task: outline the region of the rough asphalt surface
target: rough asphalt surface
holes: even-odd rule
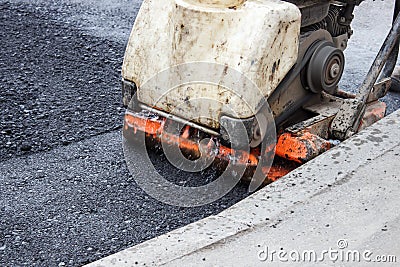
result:
[[[1,107],[1,139],[0,154],[2,160],[18,155],[46,150],[61,145],[66,145],[99,134],[116,129],[120,127],[120,115],[124,113],[118,93],[119,70],[124,50],[124,44],[92,36],[73,25],[60,22],[55,11],[56,10],[6,2],[0,5],[1,13],[0,29],[2,37],[2,48],[0,52],[0,65],[1,71],[0,78],[2,90],[0,95]]]
[[[136,184],[126,168],[122,151],[120,127],[124,110],[120,103],[120,68],[127,39],[141,1],[83,0],[56,1],[0,0],[0,33],[2,44],[0,53],[0,266],[36,265],[41,266],[80,266],[209,215],[217,213],[248,195],[246,185],[239,184],[232,192],[217,202],[198,208],[178,208],[163,204],[146,195]],[[378,30],[370,25],[359,21],[357,27],[380,32],[379,36],[357,35],[357,29],[349,52],[347,72],[342,83],[346,89],[354,90],[355,86],[353,82],[361,80],[375,54],[391,19],[381,22]],[[399,95],[392,94],[385,98],[391,111],[399,107]],[[381,12],[391,13],[391,3],[376,2]],[[174,170],[160,158],[160,170],[164,173],[170,173]],[[176,179],[184,181],[188,178],[183,173],[175,172]],[[364,10],[373,18],[373,9]],[[208,179],[209,175],[205,174],[198,179]]]
[[[178,227],[216,213],[237,202],[248,194],[245,186],[240,185],[220,201],[203,207],[186,209],[168,206],[149,197],[137,186],[126,168],[123,155],[120,129],[124,110],[121,105],[120,82],[120,68],[127,38],[140,3],[124,1],[124,7],[108,12],[112,1],[87,2],[63,1],[49,3],[45,1],[2,1],[0,5],[0,31],[2,38],[2,48],[0,52],[1,79],[0,188],[0,266],[36,265],[41,266],[67,265],[76,266],[91,262]],[[165,159],[160,158],[161,172],[172,173],[172,168],[165,164]],[[120,39],[118,29],[114,37],[101,27],[111,31],[115,28],[124,30],[125,37]],[[185,174],[176,173],[177,179],[186,180]]]

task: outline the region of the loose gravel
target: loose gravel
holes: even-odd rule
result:
[[[21,4],[13,4],[6,2],[0,5],[1,12],[0,19],[0,35],[4,36],[0,53],[0,106],[0,160],[8,159],[15,156],[49,150],[60,145],[66,145],[93,136],[120,128],[122,115],[124,111],[121,105],[119,84],[120,76],[120,68],[124,51],[124,44],[92,36],[83,31],[61,23],[49,16],[47,11],[33,9]]]

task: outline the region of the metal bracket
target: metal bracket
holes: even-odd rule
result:
[[[392,81],[390,77],[388,78],[386,78],[374,85],[366,101],[366,103],[370,103],[380,99],[381,98],[385,96],[391,87]]]
[[[363,114],[363,110],[365,109],[365,104],[357,99],[346,99],[343,103],[333,121],[331,125],[331,135],[335,138],[341,140],[346,139],[355,133],[355,130],[353,129],[353,125],[356,124],[358,125],[361,118]]]
[[[373,96],[373,88],[381,72],[397,42],[400,36],[400,16],[398,15],[378,54],[377,55],[366,77],[359,89],[355,99],[347,99],[344,103],[335,117],[330,128],[331,135],[339,140],[343,140],[356,133],[359,128],[361,119],[364,114],[366,105],[372,93],[372,98],[382,95]]]

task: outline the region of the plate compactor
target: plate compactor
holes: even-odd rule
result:
[[[127,47],[122,69],[122,81],[123,101],[127,108],[124,121],[123,135],[126,139],[133,140],[139,134],[144,135],[149,146],[157,147],[157,143],[163,142],[179,148],[187,159],[195,160],[201,157],[212,157],[217,164],[224,162],[245,166],[246,171],[242,178],[251,177],[257,167],[261,167],[266,183],[276,180],[297,166],[308,161],[384,117],[387,106],[378,99],[386,95],[392,84],[392,73],[395,67],[399,50],[400,21],[397,17],[400,1],[396,1],[392,27],[358,92],[354,94],[339,89],[338,85],[344,69],[345,61],[343,53],[352,34],[351,23],[354,17],[353,12],[362,1],[358,0],[315,1],[311,0],[144,0],[135,22]],[[264,163],[272,158],[275,158],[273,166]],[[173,124],[179,130],[169,130]]]

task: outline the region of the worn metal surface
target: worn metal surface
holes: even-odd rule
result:
[[[358,129],[358,132],[362,130],[375,123],[384,117],[386,112],[386,104],[382,102],[378,101],[376,101],[367,105],[363,118],[361,120],[360,125]]]
[[[343,107],[347,107],[351,108],[352,103],[359,103],[354,99],[343,99],[326,94],[323,94],[322,102],[305,108],[305,109],[317,115],[309,119],[300,122],[286,129],[287,132],[279,136],[276,148],[276,155],[295,162],[304,163],[312,159],[328,150],[339,142],[330,139],[329,128],[335,116]],[[374,100],[366,105],[366,110],[360,122],[360,127],[356,130],[358,132],[373,124],[384,117],[386,110],[386,104],[378,100]],[[370,99],[383,93],[378,91],[386,92],[389,84],[384,80],[381,84],[376,85],[374,93]]]
[[[169,146],[177,148],[190,160],[196,160],[200,158],[211,160],[218,169],[223,170],[229,162],[238,166],[242,166],[246,169],[242,178],[245,180],[251,179],[255,174],[257,166],[261,164],[261,170],[265,184],[275,181],[296,168],[298,164],[283,159],[275,159],[273,166],[262,165],[265,158],[270,156],[273,161],[275,149],[275,145],[266,146],[264,153],[261,152],[263,146],[249,149],[251,150],[226,146],[222,143],[220,137],[211,135],[187,124],[181,124],[182,128],[171,130],[168,124],[172,121],[156,113],[144,110],[139,112],[127,112],[125,115],[123,132],[124,136],[130,143],[135,144],[143,141],[142,138],[145,138],[147,144],[153,149],[159,147]],[[281,146],[280,150],[285,149]],[[279,142],[277,146],[281,145]]]
[[[331,148],[331,144],[326,140],[316,135],[312,134],[308,132],[303,132],[297,135],[288,133],[283,134],[279,137],[277,145],[276,155],[286,159],[300,163],[304,163],[321,154]]]
[[[201,156],[212,158],[217,158],[226,162],[233,161],[239,165],[257,166],[259,160],[255,155],[239,150],[234,151],[234,150],[219,143],[215,137],[211,137],[207,143],[201,142],[201,138],[193,138],[192,131],[196,131],[195,136],[197,135],[198,130],[189,126],[185,126],[184,131],[179,135],[167,132],[164,126],[166,123],[166,119],[153,114],[125,113],[124,134],[126,138],[130,139],[135,137],[137,132],[145,133],[147,138],[155,142],[176,146],[183,150],[193,158],[197,158]]]
[[[249,0],[234,8],[224,8],[213,5],[198,4],[199,1],[168,0],[163,1],[145,0],[135,22],[128,45],[122,70],[122,74],[125,79],[135,82],[138,86],[138,100],[144,103],[185,118],[193,118],[197,114],[207,114],[210,119],[204,120],[199,118],[198,122],[210,127],[215,128],[219,126],[218,119],[222,112],[235,117],[244,118],[252,116],[257,108],[260,101],[252,90],[243,90],[238,97],[225,88],[214,85],[195,84],[176,88],[165,97],[159,99],[163,93],[157,88],[148,88],[142,91],[140,86],[158,72],[177,64],[200,61],[221,64],[234,69],[242,73],[260,88],[262,95],[268,97],[277,86],[297,60],[298,46],[298,39],[300,28],[300,12],[296,6],[282,1],[267,0],[263,1]],[[177,105],[188,99],[198,98],[202,97],[215,100],[215,105],[210,106],[197,104],[189,109],[175,109]],[[224,110],[225,104],[230,104],[235,107],[235,114],[228,110]],[[226,74],[220,73],[222,81]],[[241,99],[246,99],[246,103]]]
[[[397,44],[398,46],[398,41],[400,34],[400,16],[397,16],[390,31],[380,49],[374,61],[371,66],[369,71],[359,89],[355,99],[345,102],[343,107],[336,116],[331,125],[331,133],[335,138],[343,140],[354,134],[360,126],[359,124],[365,110],[365,105],[381,72],[390,56],[392,51]]]
[[[385,96],[391,87],[392,85],[392,80],[390,77],[382,80],[373,86],[373,87],[366,101],[366,103],[370,103],[380,99],[381,98]]]

